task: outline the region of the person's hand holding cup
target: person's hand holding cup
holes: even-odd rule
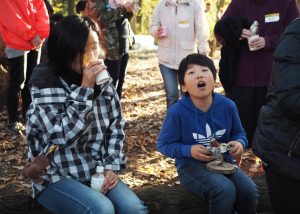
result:
[[[259,37],[259,35],[253,35],[247,38],[248,42],[249,48],[250,51],[254,51],[258,49],[254,43]]]
[[[110,77],[109,74],[106,69],[108,69],[107,68],[104,63],[103,59],[97,59],[94,55],[92,51],[91,51],[90,55],[86,56],[84,56],[84,62],[83,64],[85,68],[84,67],[83,75],[82,86],[90,87],[93,88],[95,83],[98,85],[100,85],[108,81],[109,81]]]
[[[157,32],[158,38],[166,37],[168,33],[167,32],[167,26],[163,25],[158,27]]]

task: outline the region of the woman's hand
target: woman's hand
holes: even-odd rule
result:
[[[255,51],[261,49],[265,47],[266,43],[264,37],[259,37],[251,41],[250,46],[251,49],[252,47]]]
[[[247,29],[243,29],[242,32],[240,39],[241,40],[246,38],[246,39],[252,36],[252,32],[251,31]]]
[[[159,26],[158,25],[156,34],[157,38],[162,38],[167,36],[167,31],[166,26]]]
[[[206,147],[203,146],[199,144],[195,145],[194,144],[191,148],[191,156],[195,159],[205,162],[208,162],[214,160],[214,159],[210,154]]]
[[[236,159],[239,159],[240,157],[243,153],[243,146],[240,142],[236,141],[231,141],[227,143],[229,144],[228,145],[231,147],[230,154],[232,156]]]
[[[94,88],[94,85],[96,80],[96,76],[101,72],[105,70],[106,70],[107,67],[104,65],[103,60],[99,60],[101,59],[93,61],[85,68],[84,67],[83,73],[83,77],[82,81],[81,86],[86,87]]]
[[[101,192],[105,194],[110,190],[116,186],[119,180],[117,175],[111,170],[105,170],[104,173],[105,179],[101,188]]]

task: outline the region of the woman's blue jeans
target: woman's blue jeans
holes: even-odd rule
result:
[[[209,202],[209,214],[231,214],[235,211],[240,214],[255,214],[258,201],[259,194],[255,184],[250,177],[245,174],[239,167],[234,174],[226,175],[210,172],[206,168],[206,164],[199,162],[197,163],[195,162],[181,168],[178,172],[181,185],[189,191],[192,192],[201,197]]]
[[[160,64],[159,65],[160,71],[163,79],[164,87],[166,95],[167,107],[168,108],[173,104],[179,99],[178,80],[178,71],[174,69],[172,69],[164,65]]]
[[[139,199],[136,194],[132,191],[120,180],[117,185],[105,195],[102,194],[79,182],[69,178],[67,178],[56,182],[52,184],[40,193],[36,198],[38,202],[50,211],[56,214],[64,214],[68,213],[77,214],[112,214],[116,213],[125,214],[125,213],[132,214],[141,214],[148,213],[147,209]]]

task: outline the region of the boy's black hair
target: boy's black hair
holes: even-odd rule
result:
[[[209,58],[203,55],[194,53],[189,55],[183,59],[182,60],[179,66],[178,73],[178,81],[180,85],[184,85],[184,78],[185,74],[188,69],[188,66],[194,64],[207,67],[209,68],[213,75],[214,80],[216,80],[216,69],[212,60]]]
[[[84,12],[86,5],[86,0],[80,0],[76,5],[76,11],[79,15],[83,10]]]

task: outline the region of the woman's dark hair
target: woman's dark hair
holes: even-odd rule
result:
[[[184,78],[185,74],[188,69],[188,66],[194,64],[207,67],[209,68],[213,75],[213,77],[216,81],[216,69],[212,60],[209,58],[203,55],[199,54],[191,54],[182,60],[179,66],[178,73],[178,81],[180,85],[184,85]]]
[[[81,66],[83,62],[83,57],[88,39],[91,30],[95,31],[99,36],[99,30],[96,23],[87,17],[80,17],[76,15],[72,15],[64,18],[59,21],[54,27],[49,37],[47,47],[49,60],[49,64],[51,68],[55,74],[61,76],[61,73],[65,71],[70,69],[72,63],[75,61],[79,54]]]

